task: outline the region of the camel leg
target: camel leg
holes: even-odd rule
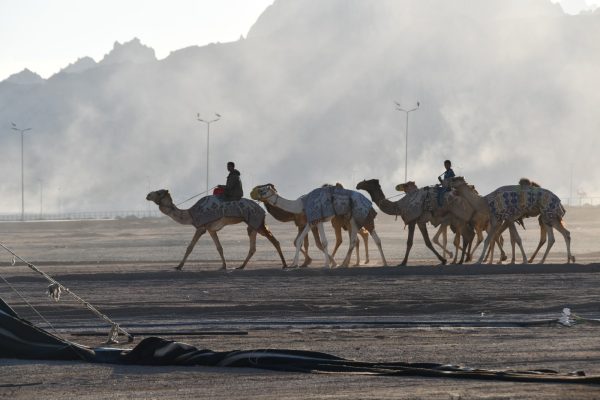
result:
[[[402,262],[399,266],[405,266],[407,262],[408,256],[410,252],[413,242],[415,227],[416,223],[412,223],[408,225],[409,230],[408,235],[406,247],[406,250],[404,258]]]
[[[308,251],[309,244],[308,235],[306,235],[303,242],[304,248],[300,250],[301,252],[304,256],[304,263],[299,267],[306,267],[312,263],[312,259],[309,254]],[[304,228],[304,226],[298,226],[298,232],[296,237],[293,242],[295,247],[296,240],[298,239],[302,232]]]
[[[433,246],[430,239],[429,238],[428,232],[426,226],[426,224],[422,222],[421,221],[418,225],[426,245],[436,256],[442,265],[446,264],[447,260],[438,253]]]
[[[350,227],[349,231],[350,233],[350,237],[349,248],[343,263],[342,266],[344,267],[348,267],[350,260],[352,252],[357,245],[357,234],[358,228],[354,219],[350,219]]]
[[[381,258],[383,262],[383,266],[388,266],[387,262],[384,255],[382,248],[381,240],[374,229],[369,232],[374,241],[377,246],[380,253]]]
[[[572,255],[571,252],[570,246],[571,242],[571,238],[570,233],[563,224],[562,220],[560,220],[555,224],[552,225],[562,234],[566,244],[567,250],[567,263],[571,263],[571,262],[575,263],[575,256]]]
[[[355,244],[354,249],[356,252],[356,263],[353,265],[355,266],[359,266],[360,264],[359,246],[359,242],[358,237],[356,241],[355,239]],[[349,238],[350,241],[351,239],[351,232],[348,232]]]
[[[325,233],[324,226],[323,222],[318,224],[318,229],[319,235],[323,249],[322,250],[325,256],[325,268],[330,267],[330,259],[331,257],[328,252],[328,242]]]
[[[474,247],[471,248],[470,254],[467,259],[467,261],[470,261],[472,258],[472,256],[479,245],[484,241],[483,234],[483,229],[480,228],[482,227],[478,227],[476,231],[477,235],[477,241]]]
[[[256,250],[256,243],[257,231],[249,227],[247,229],[250,244],[249,247],[249,251],[246,258],[242,264],[242,265],[236,268],[237,269],[244,269],[246,265],[252,256],[255,254]]]
[[[325,251],[320,239],[319,233],[317,227],[313,226],[311,229],[315,242],[316,247],[323,252]],[[333,267],[337,266],[337,263],[331,255],[329,255],[329,257],[330,265]]]
[[[463,247],[460,260],[458,263],[462,265],[468,252],[469,252],[467,248],[472,242],[474,238],[475,234],[471,226],[463,226],[462,231],[463,243]]]
[[[342,228],[337,222],[333,222],[335,218],[335,216],[333,220],[332,218],[332,226],[334,229],[336,241],[334,247],[331,257],[334,257],[337,251],[343,240],[342,239],[342,234],[341,232]]]
[[[457,229],[457,234],[456,232],[453,242],[453,243],[455,247],[454,258],[453,256],[452,264],[457,264],[457,258],[460,246],[460,240],[461,236],[458,232],[459,232]],[[464,251],[464,245],[463,247],[463,253]]]
[[[511,239],[511,243],[516,242],[517,246],[518,245],[522,255],[523,259],[523,264],[527,264],[527,259],[522,243],[522,241],[514,223],[509,223],[509,230]]]
[[[489,264],[493,264],[495,245],[497,244],[501,254],[500,257],[500,264],[507,259],[506,253],[503,248],[503,244],[504,242],[502,234],[508,227],[508,223],[504,220],[500,226],[499,226],[497,231],[493,239],[490,243],[490,246],[488,250],[488,254],[486,256],[486,260],[489,256]]]
[[[365,262],[363,263],[367,264],[370,262],[368,244],[368,239],[369,235],[368,231],[361,229],[360,228],[359,233],[362,237],[363,238],[365,255]],[[358,245],[357,247],[357,256],[358,254]]]
[[[225,260],[222,246],[217,235],[217,231],[209,231],[209,233],[215,245],[220,256],[222,261],[222,265],[221,269],[226,269],[226,264]]]
[[[482,264],[490,246],[490,241],[496,240],[495,239],[496,235],[499,231],[501,224],[491,222],[490,228],[486,237],[483,244],[483,248],[480,256],[477,262],[477,264]]]
[[[433,236],[432,241],[434,243],[438,245],[443,251],[444,252],[442,252],[444,256],[453,257],[453,256],[452,252],[448,251],[447,248],[447,226],[449,226],[445,223],[442,223],[439,228],[435,235]],[[439,237],[442,236],[442,243],[439,242]]]
[[[196,244],[199,239],[206,231],[206,229],[202,228],[198,228],[200,229],[197,229],[191,241],[186,250],[186,251],[182,260],[177,267],[174,268],[177,270],[182,270],[183,267],[188,257],[191,253]]]
[[[546,227],[548,239],[547,246],[541,261],[540,260],[540,264],[543,264],[550,250],[555,242],[555,239],[552,225],[550,225],[546,224]]]
[[[297,237],[295,241],[296,252],[291,267],[297,267],[298,265],[298,261],[300,252],[303,242],[303,241],[311,227],[310,224],[306,224],[303,230],[302,231]],[[318,245],[316,242],[317,247],[321,246],[319,241]]]
[[[530,262],[528,263],[533,263],[533,261],[535,257],[541,248],[546,242],[546,240],[547,232],[545,227],[541,220],[541,216],[538,220],[540,229],[540,239],[537,247],[528,261]]]
[[[287,266],[286,262],[281,249],[279,241],[277,240],[267,226],[263,224],[260,228],[259,227],[258,233],[267,238],[273,245],[276,249],[279,255],[282,262],[283,268],[286,268]],[[305,246],[306,244],[306,239],[304,242]],[[306,236],[305,239],[307,238]]]

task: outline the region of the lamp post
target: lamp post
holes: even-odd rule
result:
[[[406,115],[406,119],[405,140],[405,180],[403,181],[407,182],[407,168],[408,150],[407,152],[408,146],[408,127],[409,113],[418,110],[420,106],[420,102],[418,101],[417,100],[416,107],[408,110],[402,108],[398,102],[395,102],[397,111],[401,111],[405,113]]]
[[[38,180],[40,187],[40,215],[39,219],[41,220],[42,219],[43,211],[43,181],[42,179],[38,179]]]
[[[210,128],[210,124],[218,121],[221,117],[221,115],[217,113],[215,113],[216,118],[211,120],[206,120],[201,118],[199,113],[197,113],[197,120],[206,124],[207,128],[207,134],[206,157],[206,195],[208,195],[209,187],[209,148]]]
[[[30,128],[21,129],[13,122],[11,122],[11,129],[20,132],[21,136],[21,184],[22,204],[21,221],[24,221],[24,149],[23,151],[24,143],[24,133],[32,129]]]

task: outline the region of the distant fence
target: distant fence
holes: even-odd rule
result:
[[[561,199],[562,203],[569,206],[596,206],[600,205],[600,197],[577,197],[573,198],[565,198]]]
[[[84,212],[43,213],[25,213],[23,219],[21,213],[0,213],[0,221],[22,221],[20,220],[31,221],[58,220],[102,220],[138,218],[151,218],[162,217],[163,215],[159,210],[147,210],[143,211],[137,210],[131,211],[106,211]]]
[[[28,221],[67,220],[101,220],[124,219],[147,218],[155,218],[164,216],[158,209],[151,210],[107,211],[81,212],[45,213],[25,213],[23,220]],[[570,207],[593,207],[600,206],[600,197],[578,197],[574,198],[562,198],[561,200],[564,205]],[[22,221],[21,213],[0,213],[0,221]]]

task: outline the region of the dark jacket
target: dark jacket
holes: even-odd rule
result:
[[[243,196],[243,192],[242,183],[240,177],[240,172],[236,169],[232,170],[227,177],[226,184],[224,190],[224,200],[227,201],[240,200]]]

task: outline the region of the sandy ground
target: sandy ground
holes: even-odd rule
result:
[[[452,363],[475,367],[525,369],[548,368],[566,372],[583,369],[587,374],[600,374],[599,325],[584,323],[568,328],[554,323],[520,328],[518,322],[558,318],[564,306],[584,318],[600,318],[600,210],[593,208],[569,208],[566,220],[572,235],[577,264],[567,266],[564,241],[558,236],[546,265],[482,265],[434,266],[434,259],[418,236],[407,267],[382,267],[376,247],[370,241],[370,264],[346,269],[324,269],[322,256],[313,248],[314,265],[306,269],[282,270],[271,244],[259,237],[257,252],[245,270],[219,271],[218,255],[209,237],[202,238],[183,271],[174,271],[194,230],[167,219],[12,223],[0,223],[0,241],[28,261],[33,263],[136,335],[136,343],[117,345],[128,349],[147,336],[156,335],[215,350],[267,348],[315,350],[357,360]],[[4,359],[0,361],[0,398],[20,399],[43,398],[109,399],[196,398],[315,398],[354,399],[369,398],[488,399],[528,398],[547,399],[600,399],[600,386],[498,382],[450,379],[282,373],[257,370],[190,367],[141,367]],[[0,251],[0,295],[25,318],[68,339],[91,346],[102,345],[109,327],[67,296],[56,304],[45,295],[46,281],[21,263],[11,266],[11,255]],[[380,214],[378,229],[389,264],[397,264],[404,254],[406,232],[401,222]],[[226,227],[220,235],[230,269],[239,265],[248,250],[244,226]],[[271,221],[272,230],[282,243],[288,261],[294,256],[291,241],[296,228]],[[522,233],[528,254],[536,247],[539,233],[533,220]],[[16,292],[23,296],[47,321],[42,320]],[[348,247],[344,242],[338,260]]]

